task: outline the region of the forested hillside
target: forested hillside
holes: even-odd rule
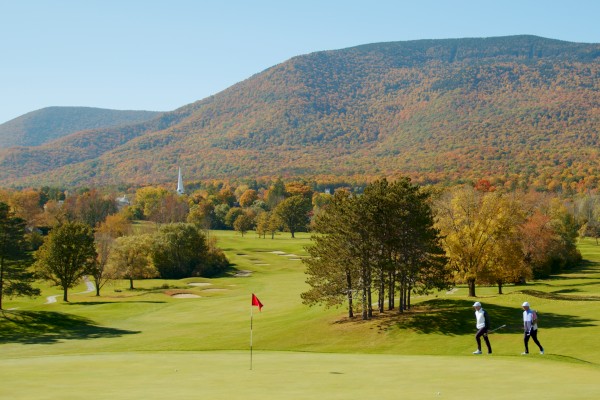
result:
[[[49,107],[28,113],[0,125],[0,148],[16,146],[38,146],[79,131],[92,129],[109,128],[144,122],[156,117],[160,112],[144,111],[126,111],[84,107]]]
[[[497,185],[534,187],[539,190],[582,190],[596,187],[600,176],[598,158],[600,118],[600,45],[570,43],[530,36],[479,39],[459,39],[382,43],[298,56],[266,70],[218,94],[175,111],[172,123],[154,127],[138,126],[78,134],[35,149],[19,149],[0,153],[0,183],[22,185],[56,184],[67,185],[119,183],[142,184],[173,181],[179,164],[188,180],[276,176],[308,176],[323,181],[345,178],[358,179],[405,174],[422,183],[450,183],[487,178]],[[72,157],[75,150],[84,155]]]

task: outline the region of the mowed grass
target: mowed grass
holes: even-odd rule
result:
[[[45,304],[45,297],[62,293],[42,284],[43,298],[5,300],[5,308],[17,308],[0,319],[0,381],[13,383],[0,385],[0,398],[81,398],[83,393],[93,393],[95,398],[125,399],[170,397],[191,398],[376,398],[472,398],[474,381],[494,390],[486,390],[487,398],[575,398],[596,398],[600,385],[595,378],[600,371],[600,345],[598,341],[600,313],[600,247],[592,240],[583,240],[579,246],[587,262],[579,269],[548,280],[506,287],[500,296],[495,287],[477,287],[478,299],[492,316],[492,326],[508,325],[490,336],[495,355],[472,356],[475,347],[472,302],[465,288],[413,298],[413,310],[400,316],[396,310],[377,313],[372,321],[347,320],[345,308],[331,309],[303,306],[299,294],[307,289],[302,261],[310,237],[304,233],[291,240],[288,233],[265,239],[225,231],[213,233],[235,267],[225,276],[213,279],[193,278],[177,281],[148,280],[135,282],[136,290],[130,292],[128,281],[103,288],[100,298],[85,292],[85,284],[71,291],[68,303]],[[540,314],[540,338],[547,351],[542,357],[531,342],[532,355],[522,358],[521,303],[527,299]],[[253,308],[253,371],[250,370],[250,293],[256,293],[264,305],[262,313]],[[201,296],[196,298],[173,298],[176,293]]]
[[[597,370],[578,365],[484,357],[411,356],[277,352],[260,352],[254,356],[253,370],[249,368],[247,353],[243,352],[140,352],[24,358],[0,361],[2,381],[0,397],[13,400],[30,399],[162,399],[167,398],[190,399],[330,399],[479,399],[478,388],[487,388],[486,399],[596,399],[598,393]]]

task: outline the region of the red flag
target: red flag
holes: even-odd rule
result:
[[[252,294],[252,306],[257,306],[259,309],[260,312],[263,306],[263,305],[256,296],[257,295]]]

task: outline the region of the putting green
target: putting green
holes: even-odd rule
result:
[[[459,399],[483,397],[487,399],[563,399],[568,398],[589,399],[596,398],[600,390],[598,378],[600,370],[595,366],[558,362],[543,356],[516,357],[476,356],[407,356],[360,354],[339,354],[276,352],[254,352],[252,371],[248,352],[212,352],[197,352],[107,353],[94,355],[71,355],[21,358],[0,360],[0,399],[78,399],[82,398],[120,400],[129,399],[163,399],[168,398],[189,399],[196,398],[219,399],[382,399]]]

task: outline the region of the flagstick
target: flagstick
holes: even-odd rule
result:
[[[252,342],[253,344],[252,335],[253,315],[253,306],[251,306],[251,315],[250,334],[250,370],[252,370]]]

